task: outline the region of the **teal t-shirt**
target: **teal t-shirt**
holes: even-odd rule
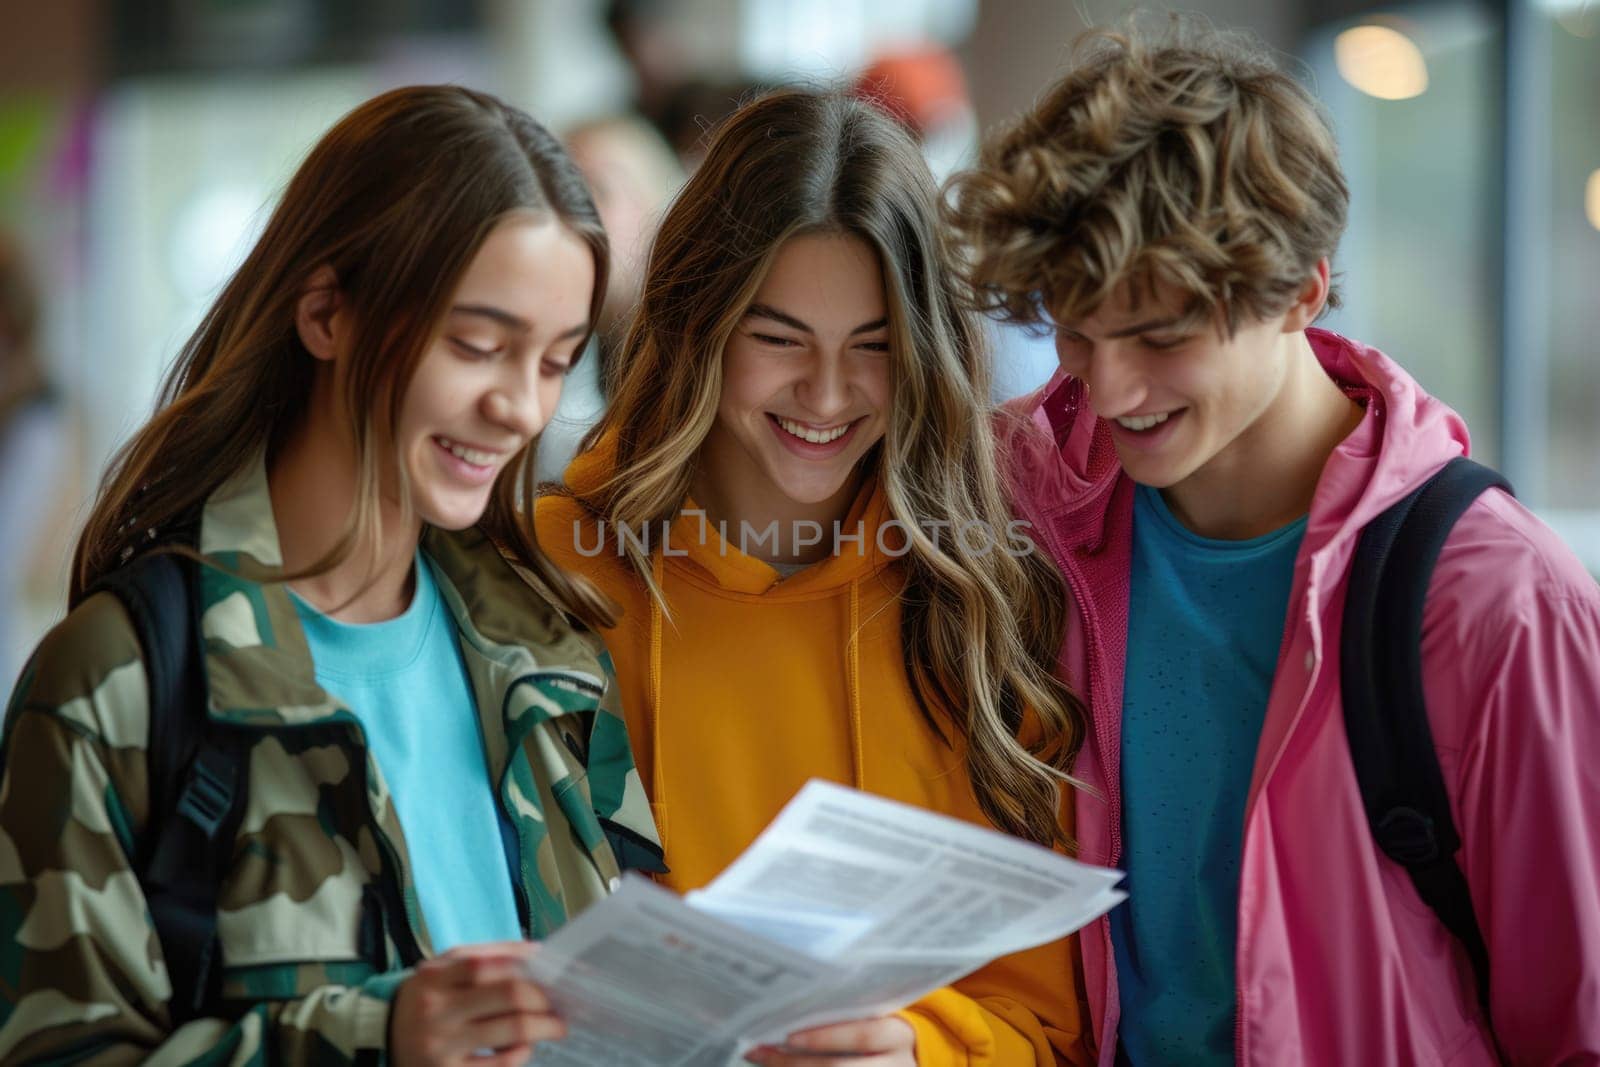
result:
[[[1168,1063],[1230,1065],[1234,1062],[1235,974],[1238,892],[1244,808],[1282,636],[1294,563],[1306,527],[1305,518],[1246,542],[1199,537],[1180,524],[1156,489],[1136,488],[1121,749],[1123,855],[1129,899],[1110,916],[1121,1007],[1120,1060],[1142,1067]]]
[[[517,853],[513,828],[500,810],[489,775],[477,709],[462,656],[455,620],[440,592],[431,564],[419,549],[415,565],[415,591],[410,607],[397,618],[373,624],[348,624],[323,615],[297,596],[293,598],[309,644],[317,683],[348,707],[361,723],[371,753],[387,783],[406,839],[417,895],[434,949],[440,953],[456,945],[522,937],[511,877]]]

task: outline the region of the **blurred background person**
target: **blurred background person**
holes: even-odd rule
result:
[[[787,80],[781,72],[776,79],[755,80],[736,67],[730,68],[711,59],[703,50],[707,35],[697,32],[696,16],[715,10],[719,5],[685,3],[681,0],[606,0],[604,19],[614,44],[627,63],[635,82],[630,106],[651,125],[678,156],[686,169],[693,170],[702,158],[706,133],[744,102],[777,81]]]
[[[674,18],[683,5],[670,0],[608,0],[604,5],[603,21],[618,51],[626,62],[634,77],[632,107],[665,135],[664,120],[672,105],[672,97],[698,75],[688,42],[684,40],[681,21]]]
[[[930,42],[881,52],[855,79],[852,88],[854,94],[880,106],[907,127],[915,136],[937,181],[943,182],[954,170],[971,164],[977,141],[978,127],[960,60],[948,49]]]
[[[564,138],[569,152],[586,178],[611,243],[611,269],[597,329],[588,349],[568,374],[558,408],[539,439],[536,465],[540,481],[558,481],[575,454],[582,438],[604,413],[608,374],[639,297],[648,249],[666,205],[686,177],[677,157],[655,129],[638,115],[616,115],[586,121],[568,130]]]
[[[39,305],[33,282],[23,263],[20,245],[11,237],[0,232],[0,606],[0,676],[8,686],[16,678],[34,635],[21,626],[15,606],[20,603],[46,534],[56,518],[56,483],[65,464],[68,439],[65,414],[58,394],[47,379],[37,350]]]

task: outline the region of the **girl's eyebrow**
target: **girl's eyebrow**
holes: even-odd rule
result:
[[[528,321],[505,310],[488,305],[462,304],[451,308],[451,314],[461,314],[474,315],[490,319],[503,326],[520,333],[532,332],[533,326]],[[590,325],[586,322],[572,327],[560,334],[558,340],[572,339],[581,336],[588,331]]]
[[[757,303],[751,305],[747,310],[746,315],[767,318],[808,334],[814,333],[811,327],[801,320],[765,304]],[[885,328],[888,324],[886,316],[858,326],[851,331],[851,336],[874,331]]]
[[[809,334],[814,332],[809,325],[797,318],[765,304],[755,303],[747,309],[746,316],[755,316],[769,319]]]

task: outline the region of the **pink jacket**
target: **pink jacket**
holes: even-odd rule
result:
[[[1371,838],[1350,760],[1340,708],[1338,637],[1350,562],[1361,526],[1469,446],[1464,422],[1380,352],[1321,330],[1309,330],[1311,344],[1330,375],[1366,401],[1368,415],[1329,458],[1320,478],[1295,568],[1286,626],[1247,803],[1242,847],[1237,956],[1237,1062],[1254,1065],[1491,1064],[1497,1058],[1465,955],[1416,894],[1404,870],[1381,855]],[[1433,733],[1465,846],[1459,854],[1490,953],[1494,1031],[1515,1063],[1600,1064],[1600,589],[1563,544],[1514,499],[1492,490],[1463,514],[1440,555],[1426,604],[1423,642],[1424,686]],[[1075,772],[1100,793],[1077,797],[1077,833],[1088,862],[1120,863],[1120,722],[1130,577],[1132,482],[1121,472],[1106,429],[1092,414],[1079,381],[1059,375],[1041,391],[1017,402],[1033,429],[1014,438],[1019,512],[1064,571],[1074,607],[1062,656],[1063,672],[1091,704],[1092,727]],[[1103,919],[1083,932],[1082,956],[1100,1064],[1113,1064],[1119,1005],[1108,923]]]

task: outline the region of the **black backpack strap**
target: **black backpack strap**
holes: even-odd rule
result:
[[[1489,959],[1464,875],[1454,857],[1461,844],[1428,721],[1422,681],[1421,644],[1424,603],[1439,552],[1459,516],[1488,488],[1512,489],[1497,472],[1464,458],[1456,458],[1416,490],[1371,521],[1361,533],[1351,572],[1341,631],[1341,680],[1344,721],[1353,764],[1374,838],[1386,855],[1406,868],[1420,896],[1465,948],[1475,972],[1478,995],[1486,1020],[1489,1016]]]
[[[151,814],[174,811],[182,773],[199,745],[199,719],[184,713],[205,699],[202,678],[197,678],[192,617],[186,567],[189,561],[165,552],[144,555],[101,578],[95,590],[111,592],[121,601],[139,641],[147,683],[150,717],[147,755]],[[147,831],[134,858],[141,871],[147,867],[157,834]],[[152,831],[158,826],[154,818],[148,821]]]
[[[173,991],[171,1010],[175,1024],[207,1013],[217,1000],[221,973],[216,934],[218,892],[229,862],[246,792],[247,752],[241,736],[209,719],[198,614],[197,564],[171,552],[150,552],[105,577],[98,585],[121,599],[140,641],[149,691],[150,729],[148,756],[150,806],[146,829],[134,860],[161,945]]]

